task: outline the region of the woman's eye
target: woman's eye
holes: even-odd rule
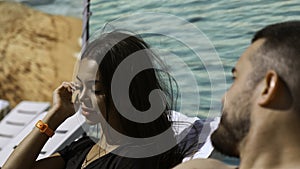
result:
[[[91,91],[95,93],[97,95],[105,94],[104,93],[103,88],[98,85],[94,85],[93,87],[92,85]]]
[[[100,90],[95,90],[93,91],[96,95],[100,95],[104,94],[104,91]]]

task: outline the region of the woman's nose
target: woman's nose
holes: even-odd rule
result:
[[[92,105],[92,102],[90,98],[90,95],[86,89],[84,89],[80,92],[79,97],[79,102],[86,107],[90,108],[94,107]]]

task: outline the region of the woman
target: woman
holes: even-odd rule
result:
[[[177,145],[165,152],[164,147],[177,144],[171,127],[170,114],[173,103],[172,83],[162,83],[168,80],[169,76],[160,77],[160,75],[154,68],[155,55],[141,38],[119,31],[109,33],[103,34],[100,37],[88,44],[82,55],[79,65],[79,69],[76,78],[76,82],[72,83],[65,82],[54,91],[53,107],[49,111],[44,119],[38,123],[36,128],[19,144],[2,168],[3,169],[13,168],[14,169],[40,168],[47,169],[75,169],[79,168],[94,169],[117,169],[132,168],[141,169],[170,168],[181,162],[182,157],[178,152]],[[75,142],[48,158],[37,161],[35,161],[43,146],[55,130],[62,122],[75,113],[75,105],[71,102],[74,91],[78,91],[78,103],[88,123],[93,124],[101,123],[103,137],[96,143],[88,137],[84,137]],[[157,143],[162,141],[154,137],[161,134],[164,135],[164,145]],[[152,138],[150,142],[147,138]]]

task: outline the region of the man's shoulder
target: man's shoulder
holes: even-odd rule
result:
[[[175,167],[174,169],[233,169],[238,168],[235,166],[230,166],[217,160],[211,159],[195,159],[183,163]]]

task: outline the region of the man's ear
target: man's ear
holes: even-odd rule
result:
[[[263,89],[261,93],[260,92],[260,97],[258,103],[259,105],[264,106],[268,105],[274,98],[279,89],[279,79],[278,74],[274,71],[273,70],[269,70],[266,74],[263,80]]]

